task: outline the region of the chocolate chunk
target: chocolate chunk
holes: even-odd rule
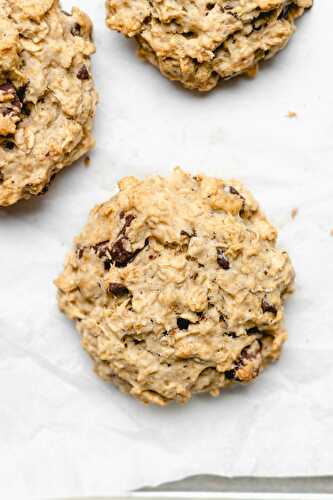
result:
[[[113,246],[110,252],[111,258],[116,267],[124,267],[134,260],[137,255],[147,246],[149,242],[148,237],[145,241],[145,244],[143,248],[138,249],[133,252],[130,252],[125,249],[124,243],[129,240],[125,237],[122,237],[116,241]]]
[[[119,234],[124,234],[126,233],[126,229],[130,226],[132,222],[136,217],[132,214],[127,214],[125,218],[125,223],[122,229]],[[124,218],[125,214],[124,214],[122,218]]]
[[[230,268],[230,263],[224,254],[224,249],[221,247],[217,247],[217,262],[219,266],[225,270],[229,270]]]
[[[261,308],[262,306],[262,310],[265,314],[267,312],[271,313],[275,315],[277,314],[277,310],[276,307],[269,303],[265,297],[262,301]]]
[[[116,267],[124,267],[133,260],[133,259],[135,255],[131,252],[127,251],[124,246],[126,239],[127,238],[123,237],[121,238],[115,242],[111,250],[111,258],[114,263],[115,263]]]
[[[0,183],[1,185],[4,181],[4,176],[2,171],[0,169]]]
[[[76,37],[79,36],[81,36],[81,25],[78,23],[74,23],[74,24],[71,29],[71,34]]]
[[[86,65],[82,65],[77,74],[77,78],[81,80],[86,80],[90,79],[90,76],[87,68]]]
[[[177,320],[177,325],[180,330],[187,330],[190,324],[190,321],[184,318],[180,317],[178,317]]]
[[[127,287],[120,283],[110,283],[107,289],[107,292],[118,297],[129,293],[129,291]]]

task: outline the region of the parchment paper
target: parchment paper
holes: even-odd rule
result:
[[[167,81],[153,67],[135,58],[135,44],[104,28],[104,0],[76,0],[91,15],[95,23],[95,38],[98,50],[93,64],[101,98],[95,131],[97,146],[88,169],[78,163],[59,176],[46,196],[0,212],[0,497],[7,500],[33,498],[108,494],[177,479],[190,474],[205,473],[231,475],[317,475],[333,473],[333,237],[329,234],[333,227],[333,141],[332,0],[317,0],[315,7],[298,22],[298,32],[285,51],[265,65],[255,80],[238,79],[223,85],[209,95],[197,95]],[[280,244],[290,252],[297,272],[297,291],[287,306],[286,319],[290,337],[280,362],[270,368],[251,386],[230,391],[218,399],[197,396],[187,407],[171,406],[163,409],[144,406],[96,378],[91,369],[91,362],[80,346],[79,337],[74,328],[57,310],[53,280],[61,270],[65,255],[93,205],[107,199],[122,175],[166,174],[177,164],[191,171],[226,177],[238,177],[250,188],[280,231]],[[293,207],[299,210],[296,219],[290,218]],[[297,118],[286,118],[288,111],[297,112]],[[62,3],[68,11],[72,2],[68,0]]]

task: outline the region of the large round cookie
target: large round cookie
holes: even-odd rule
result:
[[[76,239],[75,247],[67,259],[64,272],[56,281],[60,308],[70,318],[76,322],[84,347],[94,360],[96,372],[103,378],[114,383],[124,391],[148,403],[165,404],[173,400],[185,402],[195,393],[207,391],[214,395],[234,382],[248,382],[255,378],[269,361],[277,359],[287,335],[283,326],[283,305],[286,294],[292,291],[294,273],[287,253],[276,248],[277,232],[264,216],[251,194],[238,181],[226,181],[203,176],[192,177],[177,168],[169,178],[149,177],[142,181],[132,177],[124,178],[119,184],[120,192],[109,201],[94,208],[85,229]]]
[[[312,5],[312,0],[130,0],[107,0],[107,23],[109,27],[131,37],[135,37],[139,45],[139,54],[159,68],[162,74],[170,79],[179,81],[187,88],[208,91],[215,87],[219,79],[228,79],[243,73],[254,74],[259,61],[270,58],[286,45],[295,30],[294,20]]]
[[[46,192],[49,184],[58,172],[87,152],[94,144],[91,132],[97,99],[91,72],[90,55],[96,50],[91,39],[92,25],[88,17],[76,7],[71,14],[61,11],[58,0],[0,0],[0,206],[10,205],[21,199]]]

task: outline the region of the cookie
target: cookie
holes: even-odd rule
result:
[[[90,19],[81,11],[74,7],[71,14],[61,11],[58,0],[0,0],[0,206],[12,205],[19,200],[45,193],[57,173],[86,153],[94,144],[91,131],[96,107],[97,98],[92,76],[90,57],[94,52],[95,48],[91,38],[92,26]]]
[[[243,73],[255,75],[259,61],[272,57],[287,44],[295,29],[294,20],[312,5],[312,0],[131,0],[107,0],[107,23],[109,27],[120,32],[129,37],[135,37],[139,47],[139,55],[160,69],[162,74],[171,80],[179,81],[187,88],[202,91],[208,91],[214,88],[220,79],[229,79]]]
[[[92,358],[98,375],[146,403],[163,405],[171,401],[187,402],[194,393],[209,392],[213,395],[236,382],[249,382],[257,377],[267,363],[278,358],[287,335],[283,325],[283,309],[285,297],[293,288],[294,272],[287,253],[276,248],[277,231],[266,219],[252,195],[238,181],[225,181],[200,175],[193,177],[177,168],[169,178],[154,176],[141,181],[130,176],[119,182],[120,192],[109,201],[95,207],[83,232],[76,238],[75,247],[67,259],[64,271],[56,281],[60,309],[75,322],[82,337],[83,346]]]

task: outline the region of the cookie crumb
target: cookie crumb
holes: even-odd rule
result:
[[[296,112],[292,111],[289,111],[287,115],[288,118],[296,118],[298,116]]]
[[[293,208],[291,212],[291,218],[294,219],[297,217],[299,211],[298,208]]]
[[[88,168],[90,166],[91,162],[91,160],[89,156],[86,156],[84,159],[84,166]]]

